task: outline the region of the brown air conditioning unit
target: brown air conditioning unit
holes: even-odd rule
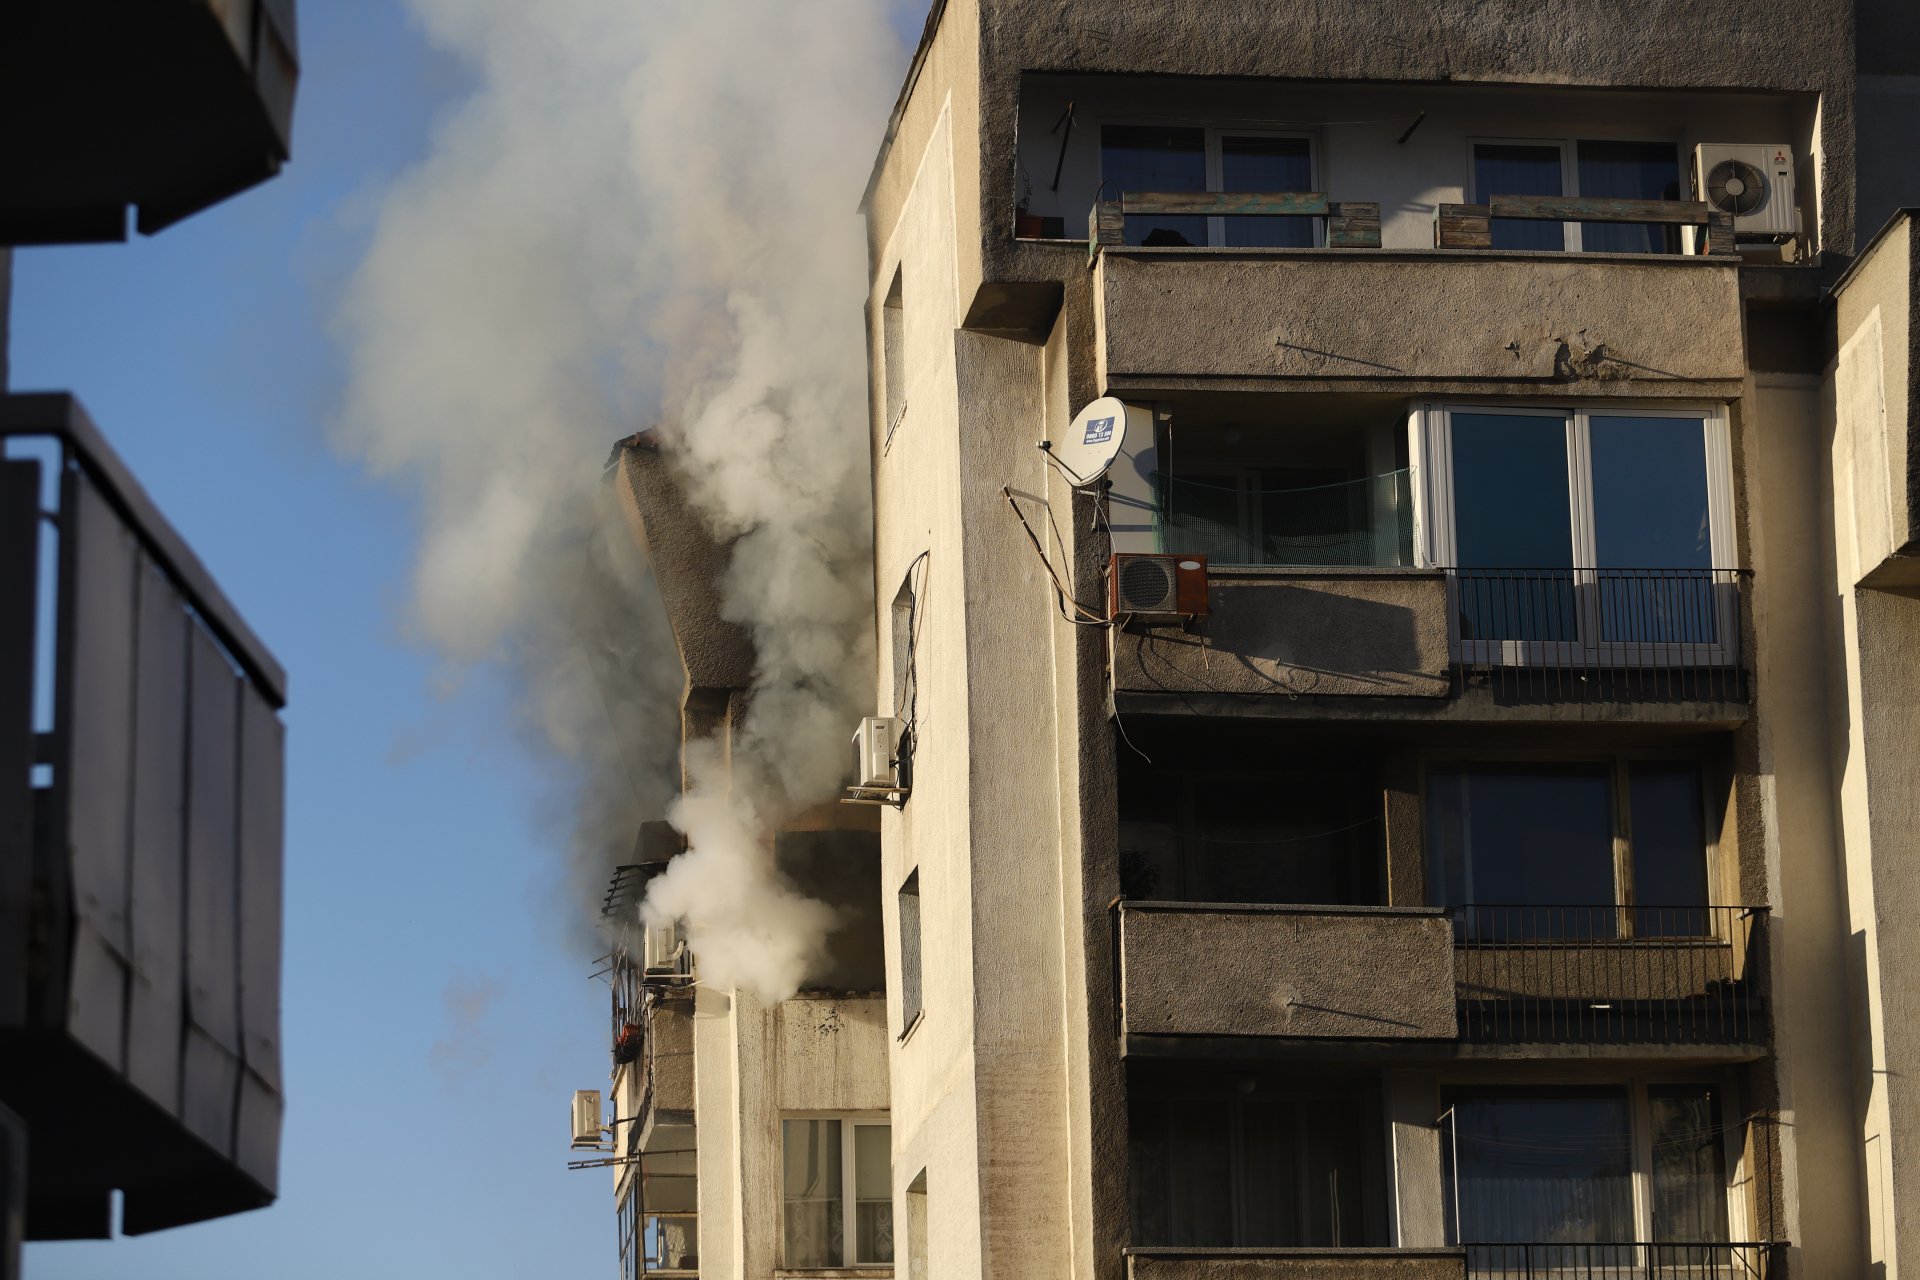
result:
[[[1208,578],[1206,557],[1197,555],[1116,553],[1112,556],[1109,575],[1110,616],[1117,618],[1127,615],[1144,618],[1167,618],[1201,616],[1208,614]]]

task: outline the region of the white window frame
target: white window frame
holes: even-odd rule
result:
[[[1596,1081],[1555,1078],[1536,1080],[1465,1078],[1444,1080],[1442,1089],[1500,1089],[1504,1087],[1623,1087],[1628,1093],[1632,1172],[1630,1178],[1636,1239],[1632,1243],[1640,1247],[1657,1247],[1661,1242],[1654,1240],[1651,1090],[1670,1086],[1692,1086],[1713,1089],[1717,1095],[1722,1167],[1727,1180],[1725,1192],[1729,1244],[1753,1241],[1750,1200],[1738,1190],[1752,1181],[1743,1147],[1731,1139],[1742,1125],[1732,1118],[1745,1115],[1736,1084],[1725,1079],[1660,1073],[1639,1074]],[[1457,1192],[1458,1166],[1454,1166],[1450,1183],[1443,1188],[1450,1217]],[[1444,1115],[1448,1129],[1444,1139],[1452,1141],[1454,1120],[1450,1106]]]
[[[1453,660],[1476,665],[1646,667],[1727,664],[1737,643],[1736,559],[1729,422],[1726,404],[1618,405],[1588,402],[1503,403],[1437,402],[1418,405],[1410,420],[1410,456],[1415,472],[1415,560],[1421,566],[1457,569],[1451,418],[1455,412],[1522,417],[1558,418],[1564,422],[1577,638],[1571,642],[1450,638]],[[1591,469],[1591,419],[1597,417],[1700,418],[1707,488],[1712,583],[1716,601],[1715,640],[1711,643],[1607,641],[1599,633],[1599,582]],[[1449,618],[1458,619],[1456,587],[1450,582]]]
[[[784,1121],[841,1121],[841,1266],[825,1270],[888,1267],[895,1263],[861,1259],[854,1256],[857,1239],[857,1128],[875,1126],[891,1128],[890,1112],[797,1111],[780,1113],[781,1135],[780,1221],[782,1269],[814,1270],[787,1260],[784,1255],[786,1234],[785,1139]],[[888,1183],[890,1205],[892,1200],[891,1137],[889,1133]],[[895,1254],[899,1254],[897,1223],[895,1229]]]
[[[1107,127],[1155,127],[1200,129],[1203,133],[1206,190],[1215,194],[1222,191],[1224,165],[1221,140],[1224,136],[1285,138],[1303,140],[1308,144],[1310,190],[1321,191],[1321,143],[1316,131],[1304,129],[1282,129],[1254,126],[1248,127],[1127,117],[1101,118],[1097,123],[1101,132]],[[1207,247],[1225,247],[1225,217],[1207,217]],[[1311,247],[1324,247],[1326,237],[1325,218],[1315,217],[1312,221]],[[1118,199],[1120,191],[1108,188],[1103,167],[1100,176],[1105,198]],[[1103,133],[1096,131],[1096,155],[1104,155]]]

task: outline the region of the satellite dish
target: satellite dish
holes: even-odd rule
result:
[[[1046,446],[1070,481],[1077,486],[1084,486],[1102,478],[1120,450],[1131,418],[1141,419],[1141,430],[1150,430],[1149,411],[1130,406],[1115,397],[1101,397],[1083,408],[1060,440],[1052,441]]]

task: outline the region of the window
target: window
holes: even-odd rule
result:
[[[635,1179],[630,1181],[617,1201],[617,1228],[619,1267],[618,1274],[621,1280],[638,1280],[642,1273],[644,1253],[641,1235],[641,1223],[635,1196]]]
[[[898,905],[901,970],[901,1028],[898,1034],[903,1037],[912,1029],[922,1014],[922,978],[920,896],[917,867],[906,879],[898,892]]]
[[[1102,184],[1110,199],[1127,192],[1207,191],[1306,192],[1314,189],[1312,145],[1308,137],[1270,132],[1181,126],[1109,125],[1101,129]],[[1316,239],[1313,219],[1292,217],[1224,217],[1133,215],[1126,218],[1125,237],[1127,245],[1216,245],[1278,247],[1312,247]]]
[[[1630,1266],[1641,1275],[1631,1242],[1652,1242],[1655,1263],[1646,1273],[1668,1274],[1670,1268],[1697,1266],[1706,1274],[1729,1274],[1727,1250],[1712,1248],[1729,1240],[1725,1145],[1715,1088],[1705,1084],[1633,1084],[1603,1086],[1468,1088],[1448,1090],[1442,1120],[1449,1242],[1483,1246],[1531,1244],[1533,1249],[1470,1249],[1470,1268],[1525,1274],[1561,1268],[1576,1272]]]
[[[1212,1072],[1145,1069],[1134,1070],[1129,1081],[1129,1147],[1133,1242],[1137,1246],[1362,1246],[1387,1244],[1385,1151],[1386,1134],[1377,1090],[1369,1083],[1291,1077],[1258,1071]]]
[[[1702,937],[1711,934],[1709,847],[1701,772],[1691,760],[1618,758],[1592,761],[1478,761],[1435,764],[1427,774],[1429,893],[1433,904],[1453,908],[1463,936],[1492,940],[1556,937]]]
[[[1399,416],[1323,402],[1258,421],[1224,420],[1201,411],[1183,412],[1156,430],[1154,486],[1159,550],[1203,555],[1220,565],[1385,566],[1412,564],[1413,509],[1403,424]]]
[[[927,562],[927,553],[923,552],[910,565],[891,604],[890,629],[894,714],[906,720],[906,728],[911,731],[917,690],[916,671],[916,637],[919,595],[916,574]]]
[[[1732,494],[1727,426],[1722,411],[1459,407],[1427,408],[1420,438],[1427,466],[1428,561],[1454,570],[1456,659],[1464,661],[1572,665],[1598,657],[1618,666],[1723,662],[1734,637]]]
[[[1679,148],[1673,142],[1539,139],[1472,143],[1472,184],[1474,201],[1483,203],[1495,196],[1579,196],[1673,200],[1681,197]],[[1681,248],[1677,227],[1614,223],[1567,223],[1514,219],[1494,219],[1491,224],[1492,246],[1499,249],[1658,253],[1678,253]]]
[[[783,1261],[788,1269],[890,1264],[893,1260],[890,1128],[885,1120],[868,1121],[853,1117],[789,1118],[783,1120]]]
[[[1307,761],[1289,762],[1259,773],[1220,768],[1194,774],[1147,766],[1123,753],[1121,766],[1120,861],[1122,894],[1134,898],[1186,901],[1324,905],[1372,905],[1382,903],[1381,789],[1363,771]]]
[[[882,377],[884,400],[885,445],[889,445],[906,407],[905,341],[901,270],[896,268],[882,310]]]
[[[906,1194],[908,1249],[907,1280],[929,1280],[929,1211],[927,1187],[927,1172],[923,1168],[908,1186]]]

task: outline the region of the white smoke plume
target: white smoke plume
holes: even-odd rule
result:
[[[751,630],[759,655],[748,716],[734,742],[730,786],[711,752],[689,753],[690,792],[670,809],[690,848],[656,884],[653,909],[686,918],[705,979],[775,1001],[793,993],[820,956],[833,913],[797,895],[772,866],[770,830],[792,808],[827,799],[840,780],[840,743],[860,701],[870,632],[863,330],[864,240],[855,208],[905,60],[884,0],[409,0],[429,39],[470,64],[478,87],[438,127],[430,155],[382,194],[367,256],[345,287],[337,322],[350,373],[338,431],[344,446],[417,487],[424,512],[415,611],[421,633],[457,664],[508,657],[524,676],[532,720],[581,777],[576,843],[586,879],[625,858],[639,819],[659,814],[671,797],[680,668],[644,582],[600,496],[599,464],[613,440],[655,422],[700,511],[734,548],[723,611]]]

